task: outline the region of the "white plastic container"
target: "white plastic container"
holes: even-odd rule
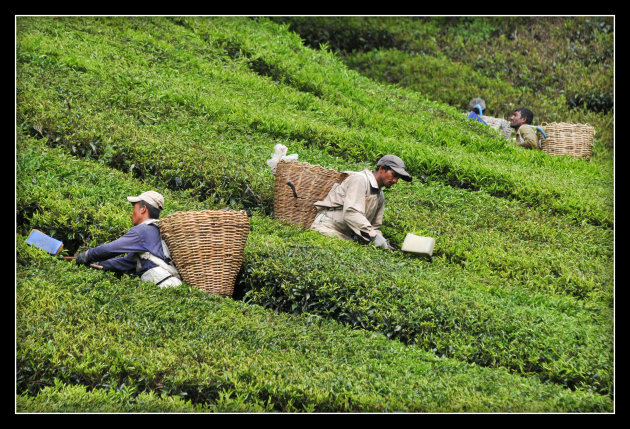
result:
[[[435,239],[431,237],[423,237],[408,233],[405,238],[403,244],[401,248],[402,251],[406,252],[420,255],[431,256],[434,248],[435,243]]]

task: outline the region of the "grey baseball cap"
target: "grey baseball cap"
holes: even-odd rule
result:
[[[395,155],[386,155],[379,159],[377,163],[377,167],[386,166],[390,168],[394,171],[404,180],[408,181],[408,182],[412,181],[412,177],[405,169],[405,165],[402,159]]]
[[[155,191],[147,191],[137,196],[128,196],[127,198],[131,203],[135,203],[140,201],[144,201],[157,209],[162,210],[164,205],[164,197],[159,193]]]

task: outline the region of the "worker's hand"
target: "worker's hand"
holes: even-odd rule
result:
[[[88,250],[78,252],[76,255],[75,254],[76,258],[75,260],[77,265],[88,265]]]
[[[387,241],[380,232],[375,237],[372,242],[376,247],[382,247],[380,248],[390,249],[391,247]]]

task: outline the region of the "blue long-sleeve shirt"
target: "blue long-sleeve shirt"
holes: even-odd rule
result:
[[[94,248],[89,249],[87,257],[88,261],[102,266],[104,270],[123,272],[136,271],[137,260],[135,254],[147,251],[162,259],[166,259],[162,249],[161,239],[158,227],[153,224],[141,224],[131,228],[128,232],[118,239]],[[149,269],[157,266],[146,259],[141,259],[141,270],[137,272],[140,276]],[[121,257],[115,257],[115,256],[127,253]]]
[[[482,123],[486,125],[488,124],[482,119],[480,115],[473,111],[471,111],[467,117],[467,118],[474,119]]]

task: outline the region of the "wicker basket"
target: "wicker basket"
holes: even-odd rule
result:
[[[315,218],[317,210],[314,203],[325,198],[332,187],[335,183],[341,183],[349,174],[303,162],[282,160],[278,163],[274,189],[274,218],[287,221],[291,223],[308,229]]]
[[[179,271],[183,281],[206,292],[223,296],[232,296],[237,276],[241,266],[244,248],[249,230],[249,220],[247,214],[243,211],[215,210],[204,210],[202,211],[187,211],[177,212],[166,216],[158,221],[161,234],[169,249],[172,259]]]
[[[497,130],[505,137],[503,138],[509,139],[510,135],[511,135],[512,131],[510,124],[507,120],[501,118],[497,118],[488,116],[482,116],[481,117],[486,123],[488,125],[492,128]]]
[[[594,137],[594,128],[586,124],[576,124],[560,122],[558,123],[543,123],[541,125],[548,137],[541,140],[541,149],[546,153],[552,155],[570,155],[575,159],[580,157],[590,161],[592,152]]]

